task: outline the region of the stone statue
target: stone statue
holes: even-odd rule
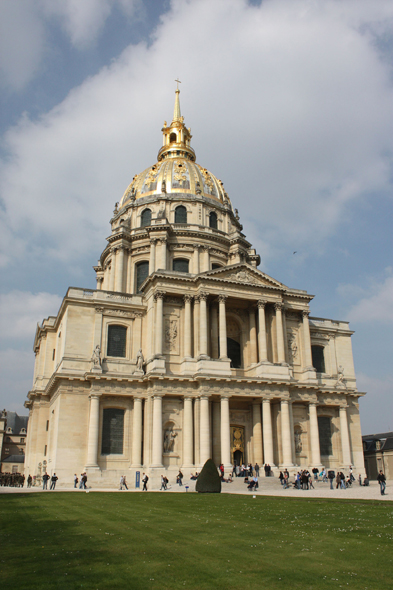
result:
[[[164,452],[173,452],[174,450],[174,445],[177,434],[176,432],[173,432],[172,428],[173,427],[169,428],[164,432],[164,436],[163,447]]]
[[[6,408],[5,410],[4,408],[1,414],[1,418],[6,418],[7,414]]]
[[[196,194],[201,194],[202,190],[201,192],[201,186],[199,181],[197,181],[196,184]]]
[[[343,366],[339,364],[338,369],[338,378],[336,384],[336,386],[340,386],[345,387],[344,370]]]
[[[100,368],[101,366],[101,355],[100,346],[98,345],[97,344],[93,352],[91,360],[92,360],[94,369],[95,368]]]
[[[165,179],[162,181],[161,190],[162,193],[166,193],[166,183]]]
[[[295,450],[296,454],[300,454],[302,450],[302,444],[301,435],[301,431],[299,430],[295,430],[294,436],[295,440]]]
[[[144,367],[144,357],[142,351],[142,349],[139,349],[137,356],[137,370],[140,371],[144,372],[143,365]]]
[[[238,211],[239,210],[235,208],[235,216],[236,220],[240,221],[239,220],[240,218]]]

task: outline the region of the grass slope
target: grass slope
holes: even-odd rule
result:
[[[220,494],[94,493],[48,493],[0,496],[0,579],[2,588],[35,589],[164,589],[195,588],[199,590],[222,589],[285,589],[319,590],[342,588],[369,590],[387,590],[392,588],[393,554],[393,503],[377,502],[288,499]]]

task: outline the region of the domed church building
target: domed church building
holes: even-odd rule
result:
[[[111,222],[111,234],[95,268],[97,289],[69,288],[56,317],[48,317],[37,328],[33,347],[36,355],[33,387],[25,404],[30,413],[25,464],[26,473],[56,472],[62,485],[72,485],[74,473],[87,472],[89,484],[96,487],[114,487],[122,474],[133,487],[136,472],[148,472],[151,487],[156,487],[163,472],[172,481],[180,468],[185,476],[198,470],[210,456],[218,466],[222,462],[226,471],[235,463],[269,464],[273,471],[287,467],[290,471],[323,466],[337,471],[353,465],[356,472],[364,473],[358,398],[351,345],[351,332],[347,322],[309,317],[309,304],[313,296],[302,290],[292,289],[258,269],[260,258],[243,233],[237,210],[233,208],[222,182],[198,163],[191,142],[191,130],[184,125],[177,88],[173,120],[162,128],[163,141],[156,163],[134,177],[115,209]]]

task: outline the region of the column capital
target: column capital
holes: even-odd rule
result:
[[[228,296],[224,294],[220,294],[218,297],[219,304],[220,303],[224,303],[225,305],[225,303],[228,298]]]
[[[204,393],[200,395],[197,397],[201,400],[210,400],[208,399],[212,396],[209,394]]]
[[[229,400],[232,396],[231,394],[224,393],[226,394],[220,394],[220,399],[223,400],[221,399],[225,399]]]
[[[183,297],[184,302],[187,303],[191,303],[193,299],[193,296],[188,294],[185,294]]]
[[[257,303],[258,308],[260,308],[264,309],[267,303],[267,302],[268,301],[260,299],[262,300],[258,300]]]
[[[200,302],[201,300],[206,301],[209,295],[209,294],[210,293],[206,292],[203,291],[198,294],[199,296]]]
[[[89,397],[91,400],[94,399],[99,400],[102,395],[103,394],[95,393],[91,393],[89,396]]]
[[[159,291],[161,290],[154,292],[154,300],[162,299],[166,296],[166,292],[164,291]]]
[[[157,243],[158,239],[154,237],[155,238],[150,238],[150,244],[155,245]]]
[[[310,314],[311,313],[307,310],[302,310],[301,313],[303,318],[307,317],[308,318]]]
[[[276,302],[274,305],[275,310],[278,311],[282,311],[284,308],[284,304],[281,302]]]
[[[200,244],[194,244],[192,245],[195,252],[195,250],[198,250],[202,248],[202,245]]]

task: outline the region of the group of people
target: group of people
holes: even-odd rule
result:
[[[0,473],[0,486],[3,487],[22,487],[24,486],[25,476],[19,473],[11,473],[5,472],[7,473]]]
[[[77,488],[79,482],[79,489],[87,489],[87,474],[88,473],[84,472],[80,475],[80,481],[79,479],[77,475],[78,474],[74,474],[74,488]]]
[[[46,471],[42,477],[43,485],[43,490],[47,490],[48,488],[48,483],[50,480],[50,490],[55,490],[56,484],[58,480],[58,478],[55,472],[51,477]]]

